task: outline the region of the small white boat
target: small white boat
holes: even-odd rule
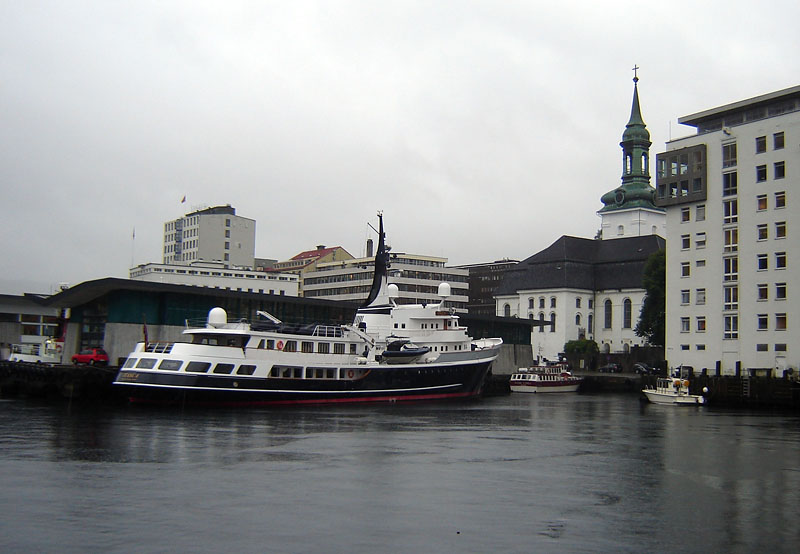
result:
[[[689,381],[684,379],[676,378],[658,378],[655,387],[646,387],[642,391],[647,398],[649,402],[657,404],[690,405],[700,405],[705,403],[706,399],[701,395],[694,395],[689,393]]]
[[[9,361],[46,364],[58,364],[62,363],[63,342],[49,338],[40,343],[28,343],[14,344],[10,345],[10,352]]]
[[[524,368],[519,368],[517,372],[511,375],[510,388],[512,392],[524,392],[528,393],[545,392],[576,392],[584,379],[575,376],[570,372],[567,365],[559,363],[542,366],[535,366]]]

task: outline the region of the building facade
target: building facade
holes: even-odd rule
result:
[[[220,262],[229,267],[253,268],[255,248],[255,220],[236,215],[235,208],[228,205],[208,208],[189,213],[179,218],[165,223],[162,262],[169,265],[176,264],[184,264],[197,261]]]
[[[518,264],[519,260],[502,259],[492,262],[455,266],[461,269],[466,269],[468,273],[468,289],[469,299],[467,305],[467,310],[471,315],[484,316],[493,316],[496,312],[496,304],[494,296],[506,272]]]
[[[534,357],[556,359],[568,341],[585,338],[597,342],[601,353],[625,353],[635,346],[645,346],[645,341],[634,333],[645,294],[642,282],[645,264],[648,257],[664,247],[665,210],[655,204],[655,190],[650,184],[649,159],[650,137],[641,114],[638,90],[638,77],[634,77],[634,89],[630,117],[620,141],[623,157],[621,184],[601,197],[604,207],[597,212],[601,219],[601,230],[596,240],[563,236],[546,249],[528,258],[507,273],[496,294],[496,315],[526,318],[548,322],[532,331],[531,342]]]
[[[401,304],[417,304],[439,302],[438,287],[443,282],[450,283],[451,295],[445,302],[445,306],[454,308],[460,311],[466,311],[469,296],[468,287],[468,270],[458,268],[446,267],[447,258],[407,254],[392,255],[389,273],[389,281],[399,287],[399,297],[395,300]],[[319,262],[314,269],[303,274],[303,289],[305,297],[360,302],[368,297],[374,273],[374,258],[368,257],[336,262]]]
[[[144,281],[187,285],[255,293],[294,296],[298,296],[299,278],[297,274],[257,271],[246,269],[233,269],[220,262],[191,262],[185,265],[171,264],[142,264],[129,271],[130,279]]]
[[[800,151],[800,85],[680,118],[679,123],[695,127],[696,134],[668,142],[666,151],[657,155],[657,203],[667,210],[667,292],[666,355],[670,366],[686,365],[723,374],[754,372],[778,374],[800,368],[800,347],[792,343],[800,328],[800,293],[800,240],[792,240],[800,213]]]

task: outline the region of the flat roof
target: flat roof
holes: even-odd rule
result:
[[[741,110],[745,108],[761,104],[771,103],[779,99],[790,96],[800,96],[800,85],[799,85],[743,100],[706,110],[678,118],[678,123],[693,126],[706,119],[717,117],[728,112]]]

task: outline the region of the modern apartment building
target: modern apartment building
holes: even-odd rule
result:
[[[800,345],[794,343],[800,330],[800,222],[800,85],[679,118],[678,122],[696,128],[696,134],[668,142],[666,151],[656,156],[656,203],[667,210],[667,287],[666,356],[670,366],[688,365],[698,370],[727,374],[770,373],[780,375],[789,368],[796,373],[800,364]]]
[[[451,295],[445,302],[445,307],[452,307],[460,311],[466,311],[469,298],[468,287],[468,270],[446,266],[447,258],[407,254],[392,255],[388,281],[397,285],[399,289],[399,297],[395,300],[400,304],[426,303],[439,302],[438,287],[443,281],[451,285]],[[333,262],[317,262],[315,269],[303,274],[303,296],[307,298],[320,298],[360,302],[367,298],[372,282],[374,270],[374,258],[368,257]]]
[[[468,289],[469,297],[467,310],[470,315],[483,316],[495,316],[496,306],[494,295],[503,279],[506,272],[518,266],[519,260],[503,259],[492,262],[455,266],[468,271]]]
[[[164,224],[164,239],[162,260],[164,264],[184,264],[197,261],[220,262],[229,267],[253,268],[255,248],[255,220],[236,215],[235,208],[225,205],[195,211]]]

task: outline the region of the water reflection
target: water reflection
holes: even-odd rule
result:
[[[800,538],[795,514],[800,496],[800,434],[798,417],[643,405],[635,395],[515,395],[462,404],[342,407],[331,409],[217,411],[152,410],[135,406],[97,410],[33,404],[22,401],[0,402],[0,471],[13,478],[0,487],[0,520],[8,523],[0,543],[4,550],[91,550],[115,551],[176,549],[199,551],[240,550],[321,551],[553,551],[793,551]],[[48,533],[36,533],[40,521],[49,521]]]

